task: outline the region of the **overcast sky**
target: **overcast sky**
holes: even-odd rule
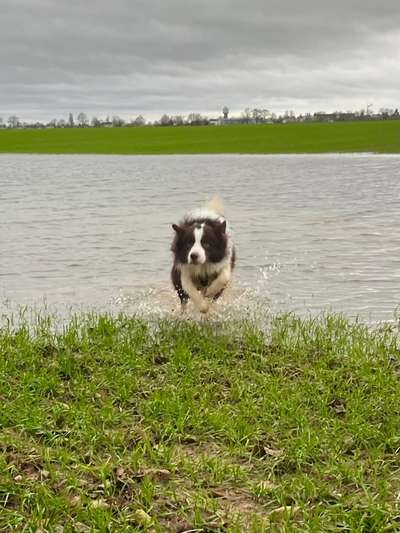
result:
[[[117,115],[129,119],[141,114],[147,119],[159,118],[163,113],[185,115],[191,112],[200,112],[212,116],[220,116],[223,105],[227,105],[233,114],[240,114],[245,107],[262,107],[278,113],[289,109],[297,112],[360,109],[372,104],[375,111],[382,107],[400,107],[400,0],[10,0],[0,0],[0,117],[6,119],[13,113],[26,120],[37,119],[67,118],[69,112],[85,112],[90,116]]]

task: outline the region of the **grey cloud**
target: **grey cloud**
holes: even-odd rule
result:
[[[240,0],[134,0],[100,0],[83,2],[76,0],[3,0],[0,7],[0,115],[13,112],[22,116],[53,117],[66,112],[84,110],[92,114],[117,113],[128,116],[144,111],[155,117],[164,112],[187,112],[194,110],[214,114],[226,103],[238,111],[248,105],[262,105],[276,111],[291,108],[301,111],[365,106],[372,99],[377,108],[382,105],[395,106],[400,75],[398,64],[400,52],[400,7],[397,0],[387,0],[383,3],[370,0],[338,0],[334,2],[318,0],[254,0],[247,2]]]

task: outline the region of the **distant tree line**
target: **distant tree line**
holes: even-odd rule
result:
[[[229,117],[229,109],[226,105],[222,110],[222,115],[215,118],[211,118],[195,112],[191,113],[186,116],[163,114],[159,120],[145,122],[145,118],[141,115],[128,121],[116,115],[103,118],[93,116],[90,120],[86,112],[81,112],[74,118],[73,114],[69,113],[68,119],[54,119],[47,122],[30,122],[22,121],[17,115],[11,115],[6,121],[0,116],[0,128],[69,128],[132,127],[155,126],[196,126],[238,124],[256,124],[279,123],[284,124],[294,122],[328,122],[370,120],[399,120],[400,116],[398,109],[381,108],[378,113],[374,113],[369,105],[365,110],[353,111],[336,111],[332,113],[320,112],[301,114],[296,115],[293,111],[287,111],[278,115],[264,108],[247,108],[238,116]]]
[[[5,122],[1,116],[0,119],[0,128],[73,128],[96,127],[112,127],[135,126],[143,126],[147,124],[142,114],[128,122],[117,116],[107,117],[103,119],[100,119],[94,115],[90,121],[86,113],[80,111],[75,120],[72,113],[70,113],[68,119],[53,119],[47,122],[35,121],[37,122],[30,122],[22,121],[17,115],[11,115]]]

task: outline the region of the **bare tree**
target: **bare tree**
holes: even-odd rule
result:
[[[383,119],[387,120],[389,118],[394,114],[394,110],[390,108],[381,108],[379,111]]]
[[[89,122],[87,117],[86,113],[82,112],[80,112],[77,117],[77,120],[80,127],[84,127],[88,125]]]
[[[250,108],[246,108],[242,113],[242,116],[245,123],[250,123],[252,114]]]
[[[91,121],[92,128],[93,127],[98,127],[100,126],[100,122],[98,118],[94,116]]]
[[[259,108],[254,108],[252,111],[252,117],[256,124],[258,124],[262,119],[262,110],[258,109]]]
[[[187,120],[188,124],[193,125],[200,125],[204,123],[205,121],[201,114],[197,113],[190,113],[187,118]]]
[[[178,126],[182,126],[184,124],[184,120],[182,116],[180,115],[176,115],[173,117],[171,117],[174,125]]]
[[[270,111],[267,109],[261,109],[261,114],[262,118],[264,121],[267,120],[267,119],[270,115]]]
[[[229,109],[227,106],[224,106],[222,110],[224,118],[224,119],[228,119]]]
[[[125,122],[125,121],[118,116],[113,116],[112,119],[112,123],[113,127],[120,127],[124,126]]]
[[[20,124],[20,120],[17,116],[13,115],[11,115],[8,119],[8,121],[9,127],[14,128],[18,127]]]
[[[165,114],[161,117],[160,121],[160,125],[164,126],[168,126],[173,124],[171,117],[170,117],[166,114]]]
[[[75,124],[74,123],[73,114],[71,113],[69,113],[68,124],[69,127],[74,127]]]
[[[146,122],[143,116],[141,115],[140,115],[136,117],[133,123],[134,123],[135,126],[144,126]]]
[[[57,123],[57,127],[61,128],[65,128],[66,126],[66,121],[63,119],[59,119]]]

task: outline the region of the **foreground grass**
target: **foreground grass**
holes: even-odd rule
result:
[[[55,334],[50,320],[39,320],[33,331],[23,324],[16,329],[7,326],[0,330],[0,530],[26,531],[201,531],[205,532],[320,531],[378,532],[399,530],[398,495],[400,491],[399,447],[400,357],[394,333],[389,326],[371,331],[362,325],[351,325],[339,315],[304,321],[290,315],[274,318],[268,336],[248,324],[222,325],[162,320],[154,326],[137,318],[94,316],[73,320],[62,332]]]
[[[158,154],[271,153],[307,153],[354,152],[400,153],[400,121],[372,121],[366,122],[323,123],[301,123],[281,125],[245,125],[194,127],[153,127],[131,128],[99,128],[32,130],[0,130],[0,153],[35,153],[62,154],[81,153],[104,154]]]

